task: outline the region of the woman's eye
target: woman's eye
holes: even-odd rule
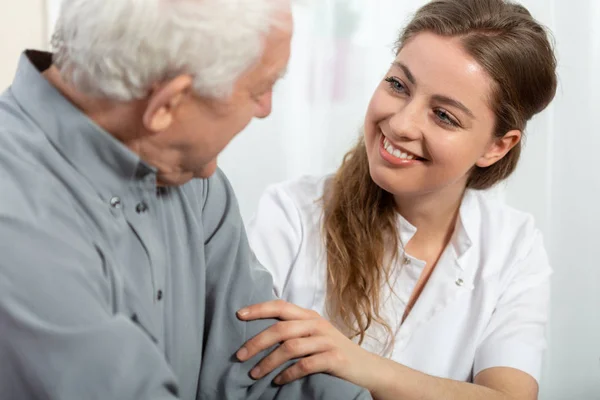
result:
[[[434,112],[435,114],[442,123],[456,127],[460,126],[459,125],[450,115],[450,114],[443,110],[435,110]]]
[[[392,90],[399,93],[405,93],[406,89],[402,82],[398,79],[394,77],[389,77],[384,80],[389,84],[389,85]]]

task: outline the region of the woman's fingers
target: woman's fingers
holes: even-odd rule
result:
[[[329,338],[322,336],[311,336],[311,337],[291,339],[286,341],[280,346],[257,364],[250,374],[255,379],[259,379],[270,373],[283,364],[293,359],[325,352],[332,349],[331,342]]]
[[[240,361],[244,361],[250,359],[260,352],[268,349],[278,343],[284,342],[290,339],[305,337],[310,336],[314,333],[317,326],[318,320],[298,320],[296,321],[282,321],[275,324],[260,333],[246,342],[242,348],[237,352],[236,356]]]
[[[236,313],[241,320],[250,320],[271,318],[275,318],[283,320],[300,320],[320,318],[320,315],[314,311],[302,308],[296,305],[287,302],[283,300],[274,300],[253,305],[240,310]]]
[[[335,361],[338,357],[336,352],[331,351],[329,352],[316,354],[302,359],[286,369],[274,379],[274,383],[278,385],[283,385],[311,374],[323,372],[328,373],[332,370],[332,363],[341,362],[341,360]]]
[[[331,359],[339,352],[331,351],[333,344],[331,337],[330,324],[314,311],[302,308],[282,300],[275,300],[246,307],[238,312],[238,317],[243,320],[250,320],[270,318],[276,318],[282,320],[257,335],[245,343],[235,356],[241,361],[245,361],[279,343],[283,344],[258,363],[251,372],[251,376],[256,379],[260,379],[288,361],[297,358],[307,356],[280,374],[280,383],[286,383],[312,373],[321,372],[321,368],[328,367],[327,359]]]

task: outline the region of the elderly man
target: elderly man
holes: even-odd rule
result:
[[[318,375],[281,387],[271,384],[278,371],[257,382],[247,374],[262,355],[242,364],[234,354],[244,342],[275,322],[270,320],[246,323],[235,317],[237,309],[273,298],[271,277],[252,257],[231,186],[216,166],[216,156],[255,117],[265,117],[270,113],[272,88],[288,62],[292,25],[288,1],[280,0],[64,0],[53,42],[54,54],[26,50],[21,59],[13,85],[0,97],[0,255],[0,391],[2,399],[273,399],[346,399],[371,398],[364,390],[327,375]]]

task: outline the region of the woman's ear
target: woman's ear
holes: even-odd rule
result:
[[[514,147],[520,142],[523,133],[519,130],[511,130],[502,137],[500,138],[494,138],[487,150],[479,159],[476,163],[477,166],[482,168],[489,167],[501,159]]]
[[[149,99],[148,104],[143,116],[143,123],[145,128],[151,132],[156,133],[166,130],[172,123],[174,118],[174,112],[192,87],[193,80],[190,75],[180,75],[172,79],[155,87]]]

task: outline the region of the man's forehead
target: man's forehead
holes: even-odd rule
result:
[[[290,53],[291,40],[293,31],[293,26],[291,22],[291,13],[286,18],[282,15],[282,20],[283,24],[276,24],[267,35],[265,38],[263,53],[259,61],[245,77],[250,80],[249,85],[272,85],[286,74]]]
[[[259,65],[259,70],[262,70],[261,77],[268,81],[275,81],[283,77],[287,72],[290,53],[290,44],[288,39],[288,43],[281,41],[278,43],[273,43],[265,48],[265,52]]]

